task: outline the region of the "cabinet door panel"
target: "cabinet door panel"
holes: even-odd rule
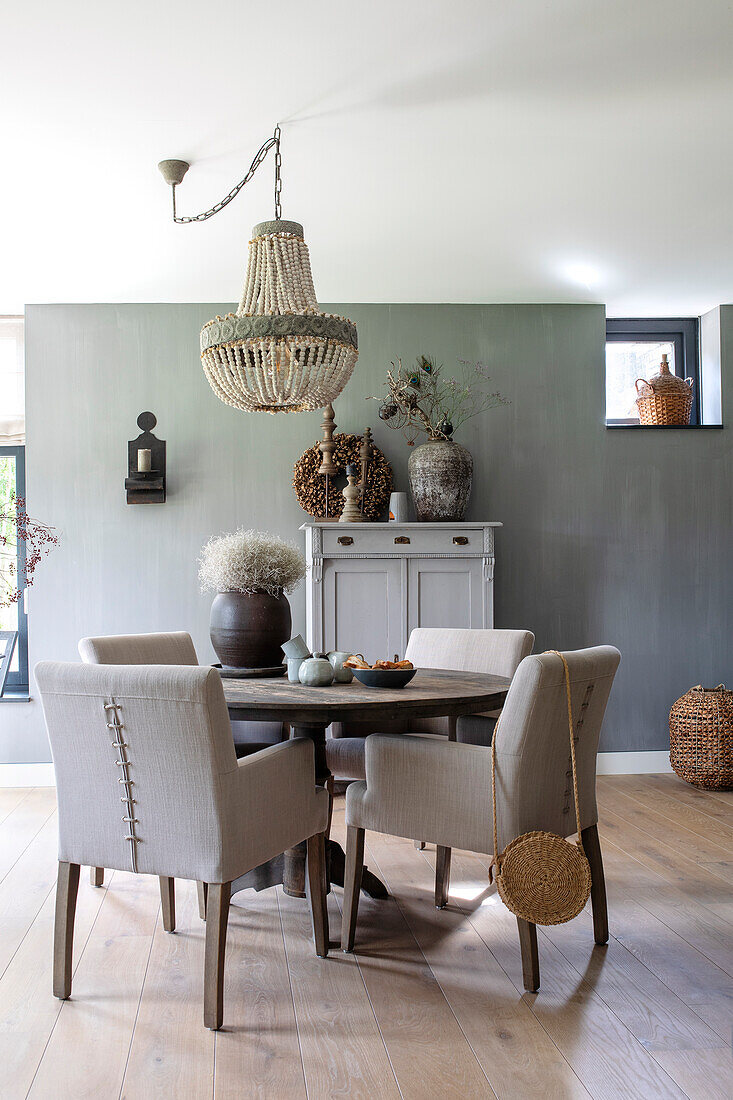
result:
[[[409,562],[408,623],[409,630],[419,627],[450,628],[481,628],[484,624],[484,597],[481,559],[462,560],[454,559],[413,559]]]
[[[379,658],[391,657],[400,650],[402,614],[401,595],[401,568],[399,560],[333,559],[324,561],[323,577],[324,595],[324,645],[326,649],[344,649],[353,652],[362,652],[372,662]]]

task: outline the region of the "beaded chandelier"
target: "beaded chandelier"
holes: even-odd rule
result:
[[[246,177],[215,208],[193,217],[177,217],[175,190],[189,166],[183,161],[164,161],[158,166],[173,189],[173,218],[179,223],[207,220],[231,201],[252,176],[271,148],[275,147],[275,220],[256,224],[250,244],[245,284],[237,311],[208,322],[201,331],[201,363],[212,390],[222,402],[245,411],[264,412],[298,412],[320,409],[335,399],[349,381],[358,357],[357,327],[346,318],[321,312],[316,301],[308,250],[300,223],[281,220],[280,127],[259,150]]]

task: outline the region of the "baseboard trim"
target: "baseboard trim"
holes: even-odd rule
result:
[[[597,755],[597,774],[636,774],[671,773],[672,769],[670,763],[668,750],[655,750],[651,751],[634,751],[602,752]]]
[[[29,763],[0,763],[0,787],[50,787],[55,786],[54,768],[52,762],[33,762]]]
[[[597,758],[597,774],[631,774],[668,773],[672,771],[669,761],[669,755],[666,750],[647,751],[601,752]],[[53,763],[37,762],[35,763],[0,763],[0,787],[24,787],[55,786]]]

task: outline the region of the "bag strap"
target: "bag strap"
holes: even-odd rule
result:
[[[545,651],[558,656],[563,663],[567,705],[574,801],[576,821],[577,845],[583,852],[580,823],[579,794],[577,776],[574,730],[569,668],[565,656],[557,650]],[[496,759],[496,743],[501,717],[500,715],[495,728],[491,748],[491,764],[493,823],[494,851],[492,862],[489,869],[489,883],[493,878],[493,867],[500,874],[501,860],[498,847],[497,807],[495,769]]]

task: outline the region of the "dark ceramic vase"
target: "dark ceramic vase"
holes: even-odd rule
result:
[[[242,669],[274,668],[283,664],[284,659],[281,647],[291,636],[291,611],[287,597],[280,591],[277,597],[261,591],[250,594],[233,591],[217,593],[212,604],[210,622],[210,635],[213,647],[223,667]]]
[[[458,522],[463,520],[467,507],[471,489],[473,466],[472,456],[466,448],[454,441],[431,439],[412,450],[408,462],[408,474],[417,520],[421,522]]]

